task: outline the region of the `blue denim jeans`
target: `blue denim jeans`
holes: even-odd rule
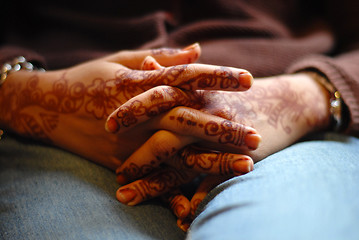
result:
[[[168,239],[172,240],[181,239],[268,239],[359,239],[359,231],[357,226],[359,221],[359,139],[331,134],[326,134],[323,140],[315,140],[298,143],[263,160],[255,165],[254,171],[246,175],[234,178],[216,187],[208,196],[200,207],[198,214],[187,235],[177,228],[175,218],[169,210],[159,202],[155,200],[133,207],[124,206],[115,200],[115,192],[118,187],[113,172],[70,153],[55,148],[17,139],[9,136],[0,141],[0,239]]]
[[[322,140],[301,142],[268,157],[255,165],[254,171],[246,175],[234,178],[220,185],[212,191],[201,206],[200,213],[193,223],[187,238],[192,240],[231,239],[262,240],[340,240],[359,239],[359,139],[330,134],[326,134]]]

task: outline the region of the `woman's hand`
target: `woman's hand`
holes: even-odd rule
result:
[[[172,131],[189,121],[193,123],[190,127],[186,126],[190,133],[196,132],[191,127],[200,129],[199,124],[203,124],[208,115],[213,115],[238,123],[253,127],[262,137],[262,142],[256,150],[236,147],[232,144],[222,144],[220,148],[217,142],[208,140],[199,142],[195,145],[202,149],[201,153],[192,158],[186,157],[182,159],[181,154],[170,154],[168,158],[161,159],[167,166],[156,171],[150,167],[152,171],[150,175],[121,187],[117,193],[117,197],[120,201],[129,205],[134,205],[149,198],[161,195],[177,186],[194,177],[194,173],[188,169],[194,169],[194,165],[199,164],[203,166],[214,166],[218,163],[231,161],[214,161],[215,157],[204,158],[203,149],[221,149],[223,152],[216,152],[217,156],[245,154],[243,159],[252,159],[258,161],[271,154],[286,147],[311,132],[327,128],[329,123],[329,103],[327,91],[306,74],[294,74],[268,78],[255,81],[251,89],[245,92],[203,91],[196,91],[203,99],[203,105],[199,110],[191,109],[191,114],[183,114],[183,111],[189,111],[187,107],[178,107],[146,120],[162,131]],[[179,218],[179,225],[184,229],[183,220],[190,215],[189,205],[193,214],[200,202],[212,187],[234,174],[232,164],[232,172],[227,172],[223,177],[209,176],[211,180],[205,180],[190,202],[178,192],[169,197],[172,209]],[[142,146],[118,170],[120,182],[137,179],[143,175],[136,170],[149,164],[154,155]],[[227,132],[218,122],[212,128],[208,128],[208,134],[215,136],[223,136],[224,141],[233,143],[236,138],[232,131]],[[140,99],[145,103],[147,108],[151,108],[152,102],[146,100],[153,98],[154,93],[150,90],[127,102],[117,110],[115,117],[122,116],[121,111],[127,111],[124,107]],[[186,131],[177,131],[177,138],[186,138]],[[158,191],[159,187],[168,186],[164,191]],[[192,96],[192,92],[182,92],[187,95]],[[182,210],[182,214],[178,214],[177,208]],[[164,146],[169,144],[163,139]],[[179,91],[173,87],[171,91]],[[180,179],[180,181],[173,181],[173,179]],[[156,147],[162,149],[163,145]]]
[[[243,70],[236,69],[235,75],[239,78],[234,79],[226,74],[226,70],[220,67],[199,65],[192,66],[185,64],[196,61],[200,53],[200,48],[197,43],[182,50],[176,49],[161,49],[138,51],[122,51],[113,55],[91,61],[66,69],[42,73],[21,71],[11,73],[1,88],[0,95],[0,125],[12,130],[19,134],[28,136],[48,142],[78,154],[110,168],[115,169],[148,139],[153,133],[153,129],[145,124],[132,129],[127,133],[112,135],[107,133],[104,128],[106,117],[121,104],[151,88],[162,85],[178,86],[188,89],[196,89],[200,88],[217,89],[222,87],[230,89],[244,89],[251,84],[252,78]],[[164,66],[171,66],[161,70],[147,71],[140,70],[147,56],[151,56]],[[214,71],[220,75],[216,78],[217,85],[208,85],[206,79],[211,77]],[[224,86],[228,82],[232,83]]]

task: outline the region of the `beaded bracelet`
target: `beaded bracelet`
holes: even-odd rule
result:
[[[0,89],[2,85],[6,80],[7,78],[10,73],[19,71],[20,70],[34,71],[35,70],[43,72],[45,71],[43,68],[35,66],[31,63],[26,60],[25,57],[21,56],[18,56],[10,62],[5,62],[1,68],[0,85]],[[0,139],[3,134],[3,130],[0,129]]]
[[[316,72],[312,71],[305,71],[305,73],[309,75],[320,84],[329,92],[330,96],[329,103],[330,107],[329,112],[330,110],[330,118],[332,129],[333,130],[338,132],[339,131],[343,129],[344,122],[343,115],[343,109],[344,103],[341,97],[341,95],[329,81],[327,78],[320,74]]]
[[[38,71],[46,71],[42,68],[34,66],[31,62],[29,62],[22,56],[18,56],[10,62],[8,62],[4,63],[1,69],[0,86],[6,81],[8,75],[12,72],[16,72],[22,69],[29,71],[37,70]]]

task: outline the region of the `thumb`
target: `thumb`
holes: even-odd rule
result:
[[[172,48],[163,48],[144,50],[124,50],[106,57],[105,58],[106,61],[118,63],[123,65],[131,69],[141,69],[142,64],[144,60],[147,56],[153,57],[160,65],[167,66],[171,66],[184,64],[193,63],[197,61],[201,53],[201,49],[199,44],[195,43],[182,49]]]

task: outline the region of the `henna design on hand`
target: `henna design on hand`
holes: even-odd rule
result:
[[[218,142],[223,144],[227,144],[229,143],[237,146],[241,146],[244,145],[245,129],[243,125],[239,124],[237,124],[233,125],[231,121],[225,120],[223,121],[222,121],[220,125],[218,123],[213,121],[209,121],[204,127],[205,134],[209,136],[218,136]]]
[[[196,199],[192,199],[191,202],[191,210],[190,215],[191,213],[192,219],[194,217],[198,208],[200,204],[203,200],[203,199],[198,198]]]
[[[171,168],[164,168],[143,179],[138,180],[123,187],[119,190],[129,188],[133,189],[137,192],[139,196],[131,202],[125,202],[126,204],[131,205],[135,205],[143,201],[156,197],[165,193],[172,190],[177,187],[192,180],[195,175],[181,171]]]
[[[215,163],[220,161],[222,156],[221,157],[219,153],[214,153],[210,155],[203,152],[198,151],[194,150],[192,147],[188,147],[184,149],[179,153],[179,163],[178,167],[182,168],[184,167],[189,169],[193,169],[196,168],[201,169],[204,171],[208,171],[212,169]]]
[[[210,75],[206,74],[201,74],[197,77],[198,81],[198,87],[202,89],[203,89],[216,86],[219,82],[221,90],[222,89],[227,89],[229,88],[236,89],[240,86],[239,79],[234,76],[232,71],[229,68],[225,67],[220,67],[220,69],[216,69],[213,74]]]
[[[119,108],[116,116],[119,123],[118,130],[121,126],[128,127],[134,125],[141,119],[145,117],[150,118],[159,114],[167,111],[175,107],[180,105],[187,106],[193,108],[198,109],[203,105],[202,95],[195,92],[190,92],[186,93],[181,90],[177,88],[169,87],[163,87],[150,89],[151,93],[150,98],[151,102],[150,105],[146,104],[139,100],[134,100],[130,102],[129,106],[125,104]]]
[[[179,169],[190,169],[199,172],[218,174],[228,176],[240,175],[251,171],[253,167],[253,163],[252,159],[247,156],[243,155],[238,156],[237,154],[219,152],[215,152],[196,149],[193,147],[187,147],[179,153],[179,157],[172,160],[175,161],[174,166]]]
[[[24,81],[14,83],[8,80],[6,90],[0,91],[0,97],[2,104],[0,111],[3,117],[3,122],[7,122],[12,128],[25,135],[31,136],[36,138],[39,133],[32,130],[31,126],[23,126],[30,123],[27,121],[18,121],[15,119],[21,119],[21,113],[31,108],[39,108],[36,112],[26,113],[33,116],[32,121],[36,122],[37,127],[42,129],[41,138],[46,138],[50,140],[49,134],[55,129],[59,121],[60,114],[72,114],[81,112],[91,115],[97,120],[101,120],[107,117],[118,106],[140,93],[160,84],[174,84],[182,73],[186,70],[187,65],[181,65],[155,71],[140,71],[124,69],[122,68],[116,71],[114,77],[107,79],[96,77],[90,81],[74,81],[67,78],[67,72],[65,71],[58,80],[54,81],[50,89],[43,89],[42,84],[45,80],[41,80],[38,73],[33,73],[29,79]],[[170,108],[172,103],[168,104],[160,104],[144,111],[149,116],[161,110]],[[39,113],[51,115],[52,119],[57,118],[56,122],[51,119],[51,123],[46,122],[50,118],[41,118]],[[134,116],[128,115],[130,118],[126,120],[129,124],[134,120]],[[132,113],[136,116],[144,113],[144,112],[136,112]],[[180,96],[172,96],[179,101],[184,101],[179,100]],[[192,101],[187,99],[186,104]]]
[[[188,214],[190,210],[189,207],[189,201],[184,197],[179,189],[175,189],[162,195],[162,199],[168,204],[170,208],[178,218],[182,219],[185,218]],[[186,207],[182,204],[185,204],[188,203],[187,210]]]
[[[105,80],[96,78],[87,86],[81,82],[76,82],[72,84],[66,77],[66,71],[61,77],[53,83],[51,89],[46,91],[40,87],[40,78],[36,73],[26,81],[14,84],[11,82],[7,83],[7,87],[6,91],[1,91],[0,98],[7,100],[7,104],[3,104],[3,106],[0,110],[5,121],[9,122],[11,126],[19,132],[27,136],[38,138],[42,140],[51,141],[49,135],[57,126],[60,114],[74,114],[82,110],[87,113],[98,119],[103,119],[120,103],[112,93],[107,85]],[[38,112],[23,113],[34,107],[40,109]]]
[[[310,103],[318,102],[316,95],[312,93],[310,89],[299,92],[293,88],[289,81],[280,81],[280,84],[268,86],[258,86],[251,88],[248,92],[238,93],[229,93],[231,92],[206,94],[204,96],[204,102],[208,103],[212,102],[217,104],[212,106],[209,104],[206,109],[211,113],[240,123],[245,125],[250,126],[259,119],[259,115],[266,116],[265,120],[269,125],[275,129],[282,129],[286,134],[290,134],[293,130],[290,124],[300,121],[304,121],[309,126],[314,126],[319,124],[319,117],[316,117],[319,110],[320,106]],[[312,112],[311,116],[316,119],[310,121],[306,112]],[[212,125],[214,131],[220,131],[220,127],[216,130],[217,126]],[[218,106],[223,106],[223,109],[219,109]],[[230,134],[225,136],[230,138]],[[223,133],[227,133],[225,130]]]

